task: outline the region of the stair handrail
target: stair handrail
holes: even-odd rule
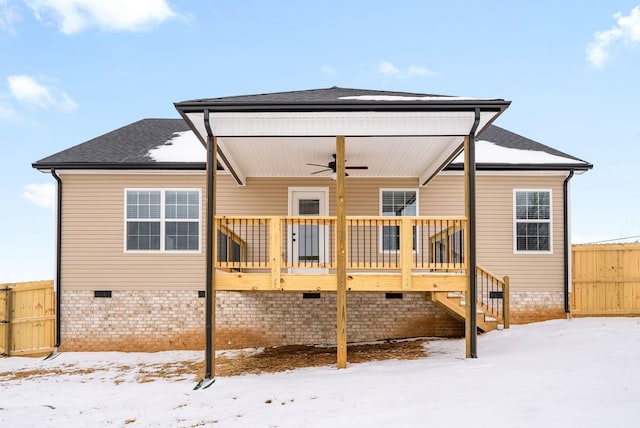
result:
[[[476,274],[483,280],[477,285],[478,293],[476,299],[483,309],[503,322],[504,328],[509,328],[510,324],[509,317],[509,276],[501,277],[497,275],[480,265],[476,265]],[[496,303],[497,299],[501,301],[501,304]]]

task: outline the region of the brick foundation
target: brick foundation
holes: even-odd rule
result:
[[[63,291],[61,304],[62,310],[62,332],[61,351],[142,351],[152,352],[164,350],[204,349],[204,298],[200,298],[197,291],[157,291],[112,291],[112,298],[94,298],[93,291]],[[282,293],[218,292],[216,297],[216,348],[223,349],[294,344],[336,344],[336,294],[322,293],[320,299],[303,299],[302,293]],[[356,342],[414,337],[460,337],[464,335],[464,325],[431,302],[425,301],[421,293],[404,293],[402,299],[386,299],[384,293],[350,293],[347,300],[348,341]],[[526,323],[565,317],[562,291],[510,291],[512,324]]]
[[[553,319],[565,318],[564,305],[564,295],[563,291],[518,291],[510,290],[510,322],[513,324],[520,324],[543,321]]]
[[[112,298],[94,298],[93,291],[63,291],[61,300],[62,314],[61,326],[62,332],[61,351],[154,351],[204,348],[204,298],[198,298],[198,291],[112,291]],[[323,292],[320,299],[303,299],[302,293],[260,293],[218,292],[216,297],[216,347],[222,349],[293,344],[334,344],[336,335],[336,294]],[[348,341],[353,342],[425,336],[459,337],[465,333],[463,323],[453,318],[432,303],[425,301],[421,293],[404,293],[402,299],[386,299],[384,293],[354,293],[348,295]]]

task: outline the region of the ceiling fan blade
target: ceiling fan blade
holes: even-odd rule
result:
[[[367,170],[368,168],[368,166],[347,166],[344,168],[349,169]]]
[[[317,171],[311,173],[312,175],[321,173],[329,171],[333,171],[329,168],[328,168],[326,169],[325,169]]]
[[[320,167],[324,168],[328,168],[329,167],[325,164],[320,164],[308,163],[305,165],[312,166]]]

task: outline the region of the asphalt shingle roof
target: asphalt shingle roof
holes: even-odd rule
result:
[[[189,131],[188,125],[181,119],[143,119],[57,153],[33,163],[33,168],[44,169],[57,168],[80,169],[182,169],[205,170],[205,162],[157,162],[148,155],[149,151],[164,144],[179,132]],[[477,136],[477,140],[485,140],[507,148],[542,152],[580,162],[567,162],[566,168],[590,169],[592,165],[575,157],[494,125],[485,128],[483,133]],[[526,169],[545,169],[540,165],[528,165]],[[513,169],[518,169],[519,165],[509,165]],[[554,169],[563,168],[561,164],[554,166]],[[498,165],[490,164],[487,169]],[[479,163],[479,168],[483,165]]]
[[[183,119],[143,119],[130,124],[42,159],[32,164],[36,168],[61,168],[65,167],[74,168],[97,168],[105,169],[158,167],[158,163],[148,156],[149,150],[165,143],[176,133],[191,130]],[[185,168],[204,167],[204,163],[178,163],[172,165],[165,162],[161,166],[165,168],[178,167],[182,164]]]
[[[511,102],[496,98],[471,98],[431,94],[333,87],[328,88],[282,92],[235,96],[189,100],[175,103],[176,108],[183,114],[189,111],[201,111],[204,107],[216,111],[277,111],[282,108],[288,111],[315,111],[319,108],[339,111],[358,110],[362,108],[373,111],[380,110],[426,110],[437,106],[449,108],[456,110],[468,110],[478,106],[492,110],[504,110]]]

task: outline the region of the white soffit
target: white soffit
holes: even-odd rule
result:
[[[267,113],[262,112],[220,113],[210,113],[210,122],[213,134],[218,136],[219,148],[228,162],[228,166],[245,183],[244,177],[302,177],[331,175],[331,171],[314,175],[321,167],[308,166],[307,162],[324,165],[333,160],[331,156],[335,151],[335,135],[346,135],[346,166],[367,165],[368,170],[348,170],[349,176],[388,177],[419,177],[421,183],[435,174],[452,155],[461,147],[464,135],[468,135],[474,122],[474,112],[411,111],[407,112],[357,112],[289,112]],[[203,140],[207,138],[203,113],[186,113]],[[499,113],[491,111],[480,113],[479,131]]]

